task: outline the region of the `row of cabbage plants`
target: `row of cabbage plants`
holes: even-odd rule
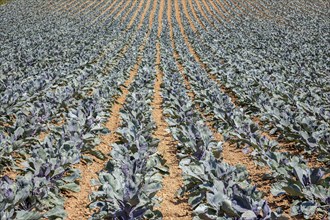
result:
[[[70,85],[59,85],[65,88],[54,92],[48,90],[44,97],[32,103],[28,102],[30,113],[20,109],[15,115],[15,123],[2,127],[1,139],[1,148],[2,156],[7,160],[1,160],[2,163],[13,163],[13,152],[20,154],[19,158],[24,162],[16,169],[17,175],[12,179],[5,175],[1,179],[1,192],[0,207],[1,219],[34,219],[44,217],[49,218],[64,217],[65,213],[63,209],[64,200],[62,192],[67,190],[78,191],[80,187],[74,182],[79,176],[79,171],[72,168],[73,164],[78,163],[82,156],[85,160],[89,160],[83,153],[91,153],[101,158],[105,157],[98,152],[93,151],[94,146],[100,143],[96,134],[109,131],[103,129],[102,124],[108,116],[108,111],[115,99],[120,93],[119,87],[123,84],[130,68],[136,61],[138,53],[127,53],[124,60],[121,54],[117,54],[124,44],[108,44],[110,49],[106,52],[113,53],[111,60],[106,60],[104,66],[92,61],[87,68],[72,71],[76,73],[66,76],[75,82],[71,84],[69,80]],[[54,104],[54,108],[58,106],[65,118],[65,123],[58,125],[46,125],[42,123],[40,113],[45,120],[49,120],[47,105],[59,100],[57,95],[69,97],[68,99],[62,99]],[[133,33],[124,38],[125,45],[140,45],[144,37],[144,32]],[[37,125],[43,127],[47,126],[48,133],[44,141],[40,141],[37,136],[39,131]],[[115,68],[106,68],[109,61]],[[85,77],[83,73],[90,74],[89,78]],[[37,122],[36,126],[30,126]]]
[[[99,74],[106,76],[110,70],[109,67],[116,66],[123,55],[117,53],[125,46],[133,46],[137,50],[135,46],[140,44],[135,41],[133,45],[134,34],[131,33],[121,32],[118,27],[117,31],[112,32],[102,37],[108,37],[108,43],[99,49],[97,57],[93,57],[87,50],[84,55],[90,60],[80,61],[80,65],[76,67],[63,64],[61,69],[56,65],[54,69],[58,68],[59,72],[45,72],[43,68],[39,69],[37,65],[27,69],[23,67],[16,72],[24,73],[16,76],[14,70],[8,72],[4,71],[2,89],[2,107],[1,124],[6,126],[2,127],[2,131],[7,135],[1,135],[3,147],[1,150],[2,159],[2,166],[14,159],[10,156],[16,151],[20,154],[28,154],[30,148],[26,147],[35,139],[31,140],[30,136],[36,137],[42,132],[51,132],[51,127],[57,123],[64,124],[69,111],[79,106],[82,98],[94,98],[90,95],[98,92],[96,88],[102,84]],[[14,132],[24,129],[25,134],[17,136]],[[35,35],[21,37],[23,38],[34,39]],[[117,70],[123,71],[122,64],[117,66]],[[27,60],[21,60],[22,67],[26,64]],[[118,85],[124,81],[118,77]],[[47,44],[42,46],[44,51],[47,46],[52,47]],[[103,31],[99,35],[100,37],[107,31]],[[123,25],[127,24],[129,20],[128,18]],[[50,22],[49,19],[45,19],[46,23]],[[134,35],[140,40],[143,38]],[[82,34],[82,38],[88,37]],[[108,93],[109,97],[114,93]],[[70,47],[65,44],[63,47]],[[43,24],[34,26],[42,26]],[[8,31],[8,35],[12,33]],[[92,38],[88,38],[92,42]],[[91,37],[96,37],[90,34]],[[49,67],[50,71],[53,68]]]
[[[295,142],[297,146],[309,153],[314,151],[321,156],[319,160],[329,161],[329,154],[327,148],[329,141],[329,111],[327,107],[329,100],[329,94],[325,91],[328,86],[326,60],[326,38],[322,37],[326,24],[322,18],[314,14],[304,17],[296,11],[297,17],[301,17],[299,25],[305,33],[302,38],[301,31],[292,29],[288,27],[275,27],[276,23],[257,20],[250,20],[239,26],[240,30],[235,29],[230,32],[226,31],[220,36],[209,26],[206,31],[200,31],[203,43],[195,41],[196,37],[190,30],[188,35],[194,43],[195,49],[203,59],[204,62],[225,86],[235,92],[241,104],[248,108],[246,112],[253,116],[257,116],[266,124],[265,128],[272,134],[280,133],[282,137],[291,142]],[[280,52],[274,48],[289,48]],[[225,63],[219,66],[219,60]],[[301,50],[297,45],[304,45]],[[309,86],[301,88],[301,84]],[[289,52],[299,50],[299,53]],[[308,62],[303,57],[309,57]],[[309,20],[310,16],[313,16],[313,20]],[[242,34],[249,37],[242,38]],[[318,77],[309,77],[313,74]],[[210,49],[214,53],[209,53]]]
[[[307,166],[305,161],[301,157],[277,152],[280,148],[276,141],[270,140],[263,136],[260,127],[256,123],[251,120],[243,109],[237,109],[232,102],[229,96],[220,90],[219,85],[211,79],[203,67],[196,63],[192,56],[187,56],[189,52],[180,33],[174,32],[177,45],[176,49],[179,53],[191,85],[194,90],[196,100],[205,114],[211,113],[214,118],[215,126],[221,133],[225,134],[226,139],[253,146],[256,150],[254,156],[258,155],[260,161],[270,166],[275,183],[271,192],[275,195],[287,194],[294,200],[292,208],[292,215],[296,215],[303,214],[307,217],[311,217],[318,211],[324,214],[329,209],[327,208],[329,197],[329,187],[328,180],[324,178],[329,171],[325,167],[312,169]],[[188,22],[183,19],[188,35],[193,38],[194,34],[189,28]],[[281,162],[285,164],[284,169],[280,166]],[[183,12],[180,17],[184,18]]]
[[[101,159],[105,157],[99,152],[93,151],[94,146],[100,143],[96,135],[100,132],[108,132],[102,128],[102,124],[108,116],[107,112],[110,106],[114,101],[114,97],[120,94],[119,86],[123,83],[123,79],[127,78],[127,73],[129,69],[129,65],[133,65],[136,60],[136,54],[132,53],[131,57],[128,56],[126,61],[120,64],[122,69],[126,68],[126,71],[112,71],[110,75],[103,77],[99,83],[100,87],[92,96],[82,99],[78,106],[68,112],[67,121],[65,125],[54,127],[52,131],[43,142],[37,142],[30,145],[32,149],[30,155],[23,164],[23,168],[20,169],[20,173],[14,180],[4,176],[1,181],[2,203],[1,215],[6,219],[10,219],[14,217],[18,219],[22,219],[43,217],[64,217],[63,206],[64,199],[61,192],[67,190],[78,191],[79,187],[74,182],[79,176],[79,171],[71,168],[72,164],[78,163],[83,156],[86,161],[91,159],[80,154],[83,152],[94,154]],[[18,129],[14,135],[18,136],[22,135],[23,129]],[[54,207],[48,212],[44,211]]]
[[[146,34],[151,36],[146,40],[147,44],[143,56],[142,61],[133,82],[128,89],[129,93],[121,110],[120,109],[121,125],[116,132],[120,137],[118,141],[112,145],[112,150],[110,154],[110,159],[102,171],[98,174],[98,180],[94,180],[94,184],[98,186],[98,190],[92,193],[91,198],[92,202],[90,208],[99,210],[91,216],[91,219],[101,219],[105,218],[118,219],[162,219],[162,213],[154,208],[159,205],[160,200],[156,197],[156,193],[162,188],[162,174],[167,173],[167,168],[164,164],[165,162],[157,151],[159,140],[154,137],[155,127],[155,123],[152,117],[152,109],[151,105],[154,95],[153,87],[155,82],[156,72],[155,67],[156,59],[155,38],[158,26],[154,25],[152,29]],[[156,17],[158,14],[158,10],[156,10]]]
[[[122,126],[116,131],[120,136],[120,140],[116,143],[112,145],[111,158],[103,171],[99,173],[99,179],[95,184],[100,185],[99,189],[91,195],[92,203],[90,208],[99,208],[99,211],[93,215],[91,219],[101,219],[107,217],[114,219],[141,219],[145,218],[152,219],[158,219],[162,214],[158,211],[154,211],[154,206],[159,202],[155,195],[157,191],[161,188],[162,173],[166,171],[161,157],[157,152],[157,148],[159,140],[154,138],[153,135],[155,124],[151,117],[151,108],[150,104],[153,97],[153,85],[155,78],[155,73],[154,66],[150,63],[154,58],[155,52],[153,46],[147,46],[142,63],[135,80],[129,89],[130,93],[121,112]]]
[[[171,132],[175,140],[178,141],[177,150],[177,155],[180,160],[180,167],[183,171],[184,185],[178,194],[183,195],[188,195],[188,201],[193,210],[194,219],[218,219],[222,217],[229,218],[255,218],[266,219],[271,216],[271,210],[265,201],[261,199],[261,194],[257,191],[255,186],[251,185],[248,180],[248,175],[244,167],[240,166],[231,166],[221,160],[222,142],[217,143],[213,137],[212,133],[203,121],[201,116],[196,110],[195,104],[191,101],[184,84],[182,75],[179,72],[176,62],[173,57],[173,49],[171,44],[168,25],[165,21],[163,34],[160,40],[161,48],[161,68],[164,74],[164,79],[162,87],[163,105],[164,113]]]

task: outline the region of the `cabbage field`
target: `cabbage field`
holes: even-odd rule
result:
[[[115,219],[122,220],[145,219],[187,219],[200,220],[241,219],[330,219],[330,0],[78,0],[12,0],[0,2],[0,220],[76,219]]]

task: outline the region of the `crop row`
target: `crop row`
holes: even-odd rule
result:
[[[186,43],[180,34],[174,31],[175,40],[178,46],[175,48],[181,56],[180,62],[184,66],[191,85],[194,90],[196,100],[207,115],[211,113],[217,129],[224,134],[226,139],[230,141],[237,141],[252,146],[259,155],[259,160],[269,165],[275,178],[272,193],[276,195],[286,194],[296,199],[291,210],[293,215],[304,214],[306,217],[314,214],[315,210],[326,213],[328,200],[328,180],[324,178],[329,171],[324,168],[309,169],[306,162],[297,156],[293,157],[285,153],[279,153],[275,149],[279,147],[277,142],[270,140],[263,136],[259,126],[248,117],[245,112],[236,108],[229,96],[220,90],[219,85],[213,81],[202,66],[191,56],[187,56],[190,51],[185,45]],[[182,19],[189,34],[191,40],[196,39],[186,20]],[[284,169],[280,167],[280,162],[285,161]],[[180,18],[184,18],[183,12]],[[206,51],[204,48],[203,54],[204,56]]]
[[[174,48],[171,48],[169,29],[165,29],[164,35],[160,38],[160,43],[162,47],[161,68],[164,73],[163,94],[164,103],[163,106],[167,121],[174,139],[178,141],[177,149],[177,154],[180,161],[180,167],[183,171],[184,185],[180,191],[181,195],[188,194],[189,202],[193,209],[194,219],[216,219],[220,217],[227,217],[256,218],[257,216],[262,219],[270,218],[271,212],[266,202],[260,199],[260,194],[247,180],[247,171],[242,167],[235,167],[222,162],[221,156],[222,146],[222,142],[216,142],[210,130],[203,121],[201,116],[196,110],[196,106],[190,99],[185,88],[183,77],[179,72],[175,59],[173,58]]]
[[[329,211],[330,197],[329,175],[330,111],[328,41],[328,4],[324,0],[308,1],[220,0],[207,1],[201,0],[86,1],[77,0],[67,1],[16,0],[0,9],[1,24],[0,85],[0,219],[13,219],[64,218],[66,214],[63,209],[67,191],[79,192],[80,172],[75,165],[93,161],[91,154],[100,159],[111,158],[94,182],[99,188],[90,195],[92,202],[90,208],[95,210],[92,220],[106,217],[128,219],[161,218],[161,213],[155,209],[159,202],[155,195],[161,188],[161,175],[167,171],[164,160],[157,152],[158,140],[152,135],[155,131],[151,105],[156,72],[156,43],[161,46],[161,60],[159,65],[164,75],[162,87],[163,111],[173,137],[178,142],[176,151],[183,173],[184,185],[180,190],[180,196],[187,195],[195,219],[242,218],[268,219],[280,216],[284,210],[268,205],[269,193],[291,202],[291,215],[311,218],[318,214],[326,216]],[[259,166],[267,167],[270,173],[264,175],[272,184],[271,190],[263,193],[259,192],[244,167],[227,165],[222,157],[222,149],[234,144]],[[141,56],[142,60],[133,82],[128,88],[128,95],[121,111],[121,125],[117,131],[104,128],[104,122],[114,113],[109,110],[120,95],[134,65],[138,64]],[[100,135],[116,133],[121,137],[112,147],[111,154],[107,155],[99,151]],[[161,4],[165,5],[166,16],[156,22]],[[214,132],[221,133],[223,141],[219,142]],[[140,46],[145,44],[146,48],[139,51]],[[162,33],[156,40],[157,32]]]
[[[150,105],[153,95],[153,85],[155,78],[155,69],[153,65],[155,57],[155,45],[147,44],[143,59],[134,81],[129,88],[130,93],[121,111],[121,116],[122,122],[120,128],[116,131],[120,136],[120,140],[116,143],[112,145],[111,158],[103,171],[99,173],[99,179],[97,184],[100,185],[99,190],[93,193],[91,197],[92,201],[91,208],[99,207],[99,211],[93,214],[92,219],[98,219],[106,217],[122,219],[141,219],[142,217],[150,219],[156,219],[160,217],[160,213],[153,210],[158,201],[154,194],[161,188],[161,173],[166,171],[161,157],[157,152],[157,148],[159,140],[153,138],[155,124],[151,116],[152,109]]]
[[[143,37],[138,36],[143,33],[127,35],[124,46],[122,42],[108,45],[107,54],[113,53],[112,58],[103,63],[91,62],[83,68],[79,68],[72,74],[66,76],[68,80],[61,79],[64,85],[59,85],[60,89],[37,96],[35,102],[26,102],[30,108],[21,110],[19,105],[12,104],[13,108],[18,111],[14,113],[15,121],[3,127],[4,133],[1,134],[1,143],[2,163],[14,163],[12,156],[14,151],[19,154],[20,161],[25,161],[16,169],[17,174],[12,179],[7,176],[1,178],[1,219],[10,219],[14,217],[18,219],[46,217],[51,218],[64,216],[62,192],[68,190],[75,191],[80,190],[75,181],[79,176],[79,171],[72,168],[72,165],[78,163],[83,153],[91,153],[101,158],[105,157],[98,152],[93,151],[93,147],[99,143],[97,132],[107,132],[102,125],[108,115],[107,110],[114,101],[115,96],[120,93],[119,87],[127,76],[127,71],[136,59],[137,53],[128,53],[123,60],[119,52],[124,47],[128,45],[139,45]],[[46,114],[55,108],[64,115],[65,123],[58,125],[46,125],[42,119],[50,121],[51,117]],[[38,141],[38,132],[46,126],[48,130],[47,135],[44,141]],[[106,67],[111,63],[111,68]]]
[[[261,37],[256,36],[253,31],[248,40],[244,40],[241,35],[234,35],[230,37],[235,39],[229,42],[227,36],[222,36],[218,37],[212,28],[208,28],[199,38],[203,43],[195,41],[196,37],[189,29],[190,42],[194,42],[194,47],[201,57],[203,57],[203,61],[225,86],[235,92],[241,104],[248,105],[250,112],[259,117],[266,123],[270,124],[268,129],[272,135],[280,131],[287,140],[302,145],[308,151],[315,151],[324,157],[329,155],[327,151],[329,124],[328,125],[329,113],[327,106],[329,97],[326,91],[327,86],[326,66],[321,64],[325,62],[326,56],[320,55],[324,61],[316,60],[311,60],[310,64],[300,67],[289,59],[280,59],[267,44],[276,44],[280,45],[285,43],[279,41],[281,38],[279,33],[275,39],[272,35],[263,37],[264,44],[254,45],[250,43],[254,42],[260,42]],[[322,42],[326,43],[319,33],[320,38],[317,45],[310,40],[311,35],[301,39],[301,44],[307,44],[303,42],[310,42],[308,47],[300,52],[301,54],[299,60],[305,56],[310,56],[322,46]],[[253,28],[257,31],[261,26],[268,29],[271,27],[259,23]],[[300,78],[298,80],[295,73],[298,69],[302,69]],[[245,27],[241,27],[247,34],[251,29],[251,25]],[[317,78],[306,77],[312,74],[318,74]],[[219,60],[225,61],[224,65],[218,66]],[[320,88],[324,89],[323,95],[318,95]],[[309,85],[308,88],[300,88],[301,84]],[[310,26],[313,30],[315,25],[311,22]],[[277,67],[271,64],[271,60],[276,63]],[[297,53],[289,55],[297,58]],[[292,34],[285,31],[285,36]],[[261,49],[265,51],[256,57],[256,55],[261,53]],[[213,53],[207,53],[210,49]],[[329,160],[326,158],[320,158],[323,160]],[[235,49],[230,49],[235,45]],[[269,74],[264,74],[266,70]],[[248,22],[252,24],[257,22]],[[290,65],[290,68],[284,68]],[[311,72],[316,70],[317,73]],[[289,46],[282,46],[285,48]]]

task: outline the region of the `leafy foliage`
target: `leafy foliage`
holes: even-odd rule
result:
[[[152,136],[155,126],[151,118],[151,102],[155,71],[154,63],[161,66],[165,76],[162,91],[164,112],[172,135],[177,142],[177,153],[185,184],[179,194],[188,194],[196,219],[263,219],[278,218],[279,214],[271,210],[255,187],[251,185],[245,167],[228,165],[222,161],[222,142],[216,142],[199,111],[206,115],[215,129],[224,135],[224,141],[235,143],[244,150],[249,149],[258,164],[271,168],[272,192],[274,196],[285,195],[292,201],[291,214],[298,217],[311,218],[320,213],[325,216],[330,212],[329,169],[330,120],[329,49],[328,37],[329,23],[328,4],[322,0],[302,4],[300,0],[259,2],[233,1],[192,1],[185,5],[179,0],[179,15],[175,10],[174,3],[165,6],[164,11],[171,10],[171,22],[163,15],[161,38],[156,38],[160,24],[154,23],[150,26],[151,9],[144,0],[141,8],[147,9],[144,20],[132,19],[139,6],[133,0],[124,6],[131,10],[122,10],[122,1],[114,6],[111,14],[101,12],[111,4],[107,0],[95,4],[84,4],[84,13],[79,13],[79,7],[50,13],[44,9],[53,3],[39,0],[16,0],[0,7],[0,46],[0,219],[50,219],[65,218],[63,191],[80,191],[77,183],[80,173],[72,166],[84,160],[92,162],[88,154],[103,160],[111,158],[95,183],[100,188],[91,195],[91,208],[98,208],[91,218],[134,219],[160,219],[162,214],[154,209],[160,201],[154,196],[161,187],[161,175],[168,171],[156,149],[158,141]],[[122,126],[116,131],[109,131],[103,125],[110,114],[109,109],[122,92],[120,89],[139,56],[143,57],[137,77],[129,89],[127,100],[121,112]],[[109,156],[93,148],[101,142],[97,135],[117,131],[121,139],[114,146]],[[290,142],[305,155],[282,153],[279,142]],[[155,42],[162,44],[161,64],[155,62]],[[308,167],[308,155],[316,156],[322,167]],[[160,0],[156,1],[155,18],[159,17]],[[192,88],[187,91],[180,70]],[[139,51],[138,46],[147,43],[146,50]],[[194,101],[190,100],[186,92],[194,93]],[[179,56],[174,61],[173,51]],[[265,137],[265,132],[276,138]],[[176,62],[183,66],[179,71]],[[259,16],[261,11],[267,18]],[[173,26],[173,33],[168,29]],[[196,62],[195,55],[201,62]]]
[[[164,72],[164,112],[168,115],[167,120],[174,138],[179,142],[178,147],[179,152],[178,155],[181,159],[180,166],[183,172],[184,181],[184,185],[180,192],[181,195],[188,194],[189,198],[188,202],[191,204],[194,214],[194,219],[217,219],[221,217],[252,218],[266,219],[270,217],[271,211],[266,202],[261,199],[261,195],[247,180],[247,173],[244,168],[231,166],[221,161],[222,142],[216,143],[210,131],[203,122],[199,120],[199,116],[196,111],[192,110],[195,106],[190,101],[184,88],[182,76],[178,72],[174,59],[168,59],[171,55],[171,51],[167,50],[166,45],[170,44],[169,37],[165,35],[162,39],[164,46],[162,60],[164,64],[163,68]]]
[[[164,165],[165,162],[157,152],[158,140],[152,137],[153,130],[155,125],[151,117],[151,107],[150,105],[153,94],[153,84],[155,76],[155,69],[149,66],[149,62],[154,60],[154,46],[150,45],[146,50],[145,58],[143,56],[142,68],[138,70],[138,74],[129,89],[130,93],[121,111],[122,125],[116,132],[122,137],[117,143],[112,146],[111,157],[104,171],[99,174],[99,179],[96,184],[100,186],[98,190],[91,195],[92,201],[91,208],[99,207],[99,211],[93,214],[92,219],[100,219],[104,218],[117,219],[160,219],[163,215],[154,208],[159,202],[155,195],[161,188],[162,174],[166,173],[167,169]]]

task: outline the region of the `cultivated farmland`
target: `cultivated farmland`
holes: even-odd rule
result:
[[[13,0],[0,3],[0,220],[75,219],[170,219],[218,220],[227,219],[328,219],[330,210],[330,0],[93,0]]]

